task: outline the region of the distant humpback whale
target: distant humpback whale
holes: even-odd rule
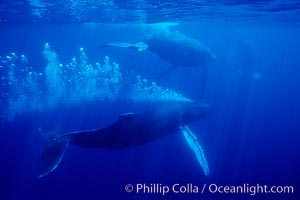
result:
[[[157,105],[152,104],[146,108],[140,113],[128,113],[120,115],[118,120],[111,124],[103,128],[99,129],[72,132],[59,135],[60,134],[54,133],[55,129],[49,131],[44,133],[46,141],[41,156],[41,172],[39,177],[45,176],[55,170],[61,161],[66,149],[70,144],[89,148],[107,148],[120,149],[143,144],[153,141],[167,135],[180,131],[182,132],[187,142],[195,154],[203,170],[205,175],[209,175],[209,170],[204,153],[196,137],[186,125],[186,124],[202,118],[209,112],[210,108],[207,104],[193,101],[180,102],[176,101],[171,103],[161,102]]]
[[[172,70],[177,67],[201,67],[206,65],[216,59],[216,54],[212,53],[210,49],[205,46],[199,41],[195,39],[189,37],[182,34],[177,31],[167,30],[169,31],[157,31],[151,34],[147,35],[140,41],[136,43],[109,43],[101,47],[114,46],[135,49],[135,50],[142,51],[148,50],[153,53],[157,54],[160,58],[167,62],[171,65],[167,72]]]

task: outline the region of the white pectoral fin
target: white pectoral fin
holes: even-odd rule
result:
[[[203,148],[202,148],[197,139],[197,138],[188,127],[189,126],[181,126],[180,128],[186,140],[190,147],[193,151],[194,152],[199,163],[202,168],[205,175],[208,176],[209,174],[209,167],[205,157]]]
[[[131,119],[135,116],[137,115],[134,113],[124,113],[119,115],[119,120],[127,119]]]
[[[148,46],[146,43],[142,42],[138,42],[134,44],[134,47],[139,51],[143,51],[147,50]]]
[[[147,50],[148,46],[148,45],[143,42],[139,42],[135,43],[110,43],[103,45],[103,47],[114,46],[116,47],[127,48],[133,49],[139,51],[143,51]]]

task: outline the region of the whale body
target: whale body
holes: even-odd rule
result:
[[[199,41],[188,36],[184,35],[177,31],[157,31],[157,32],[147,35],[140,41],[135,43],[108,43],[102,47],[113,46],[134,49],[138,51],[143,51],[148,50],[153,53],[157,55],[162,59],[170,64],[171,68],[182,67],[201,67],[206,65],[212,62],[216,59],[216,55],[207,47]]]
[[[203,117],[209,112],[210,108],[207,104],[193,101],[189,101],[185,102],[161,103],[147,106],[141,113],[129,113],[121,114],[118,120],[111,124],[103,128],[97,129],[72,132],[58,135],[53,133],[45,137],[46,141],[41,156],[41,171],[39,177],[42,177],[47,175],[56,169],[63,157],[65,151],[69,145],[74,145],[89,148],[107,148],[120,149],[145,144],[171,134],[181,131],[191,148],[194,152],[203,170],[205,175],[208,175],[208,166],[202,149],[195,136],[186,125],[187,124]]]

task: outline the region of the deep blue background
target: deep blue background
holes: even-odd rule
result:
[[[204,148],[211,172],[208,178],[204,176],[193,154],[180,134],[175,134],[150,144],[124,150],[82,149],[77,147],[69,147],[62,162],[53,174],[41,179],[37,178],[39,167],[39,157],[43,142],[36,129],[45,121],[52,121],[57,123],[67,131],[101,127],[116,119],[122,108],[104,105],[100,101],[72,108],[59,107],[46,113],[19,116],[12,121],[0,122],[0,199],[158,199],[160,195],[127,194],[123,187],[128,183],[159,183],[170,185],[176,183],[200,185],[204,183],[212,183],[228,185],[240,185],[244,183],[268,185],[293,185],[297,194],[300,184],[299,167],[300,99],[299,58],[300,28],[279,24],[260,24],[236,25],[228,23],[200,23],[183,24],[176,28],[182,33],[201,41],[218,56],[216,63],[209,65],[206,72],[202,69],[178,69],[158,81],[158,85],[174,90],[192,99],[205,101],[213,107],[212,113],[204,119],[190,126]],[[131,50],[114,48],[100,49],[101,44],[113,41],[134,41],[143,36],[142,28],[132,25],[125,26],[103,25],[1,25],[0,55],[6,55],[11,52],[26,55],[35,70],[42,71],[46,65],[41,53],[45,43],[49,42],[58,55],[61,62],[66,63],[79,54],[79,48],[84,47],[91,63],[102,60],[107,55],[114,61],[120,64],[122,70],[134,70],[145,78],[153,80],[156,75],[167,69],[168,64],[161,60],[155,55],[148,52],[139,53]],[[213,194],[200,195],[186,194],[166,197],[186,199],[213,198],[218,196]],[[273,194],[270,198],[296,198],[296,194]],[[207,73],[204,97],[200,95],[203,73]],[[233,197],[237,199],[249,196],[237,195],[219,195],[220,198]],[[252,79],[251,72],[258,72],[263,76],[258,80]],[[233,75],[238,71],[246,71],[241,75]],[[268,195],[259,195],[255,198],[266,198]]]

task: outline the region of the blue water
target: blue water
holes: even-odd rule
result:
[[[300,184],[299,164],[300,102],[300,56],[299,1],[162,1],[132,1],[128,2],[107,0],[99,2],[79,1],[63,1],[55,3],[46,1],[11,2],[4,0],[0,7],[0,76],[1,80],[0,131],[0,199],[185,199],[298,199]],[[212,106],[212,111],[205,117],[188,125],[198,139],[204,151],[210,170],[209,176],[205,176],[194,155],[181,134],[173,134],[148,144],[121,150],[89,149],[72,146],[68,148],[61,163],[54,172],[43,178],[38,178],[40,167],[40,156],[44,141],[38,129],[48,123],[56,123],[66,132],[98,128],[106,126],[116,120],[120,114],[136,111],[135,104],[161,99],[194,100],[204,102]],[[201,42],[217,56],[217,60],[202,67],[176,68],[161,78],[156,78],[171,65],[150,51],[138,52],[133,50],[113,47],[101,48],[103,44],[111,42],[137,42],[150,31],[172,29]],[[235,186],[242,185],[293,186],[294,194],[224,194],[211,193],[207,190],[201,194],[203,184],[211,185]],[[125,184],[140,184],[160,184],[172,187],[174,184],[199,186],[199,193],[168,194],[126,193]],[[129,104],[119,103],[123,98],[131,100]],[[151,24],[161,22],[173,22],[169,24]]]

